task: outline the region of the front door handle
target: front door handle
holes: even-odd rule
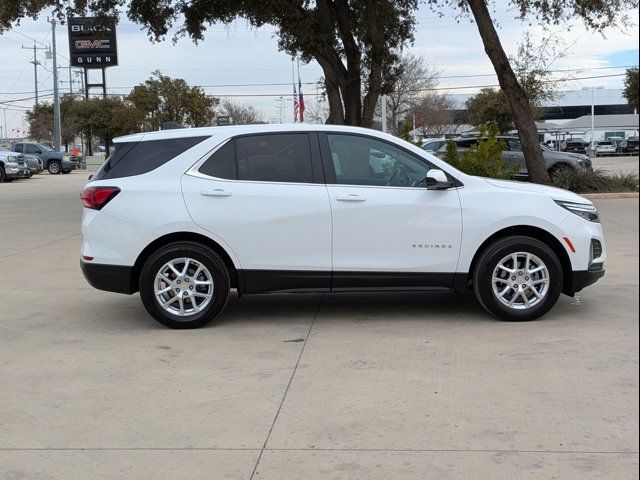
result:
[[[202,191],[199,193],[203,196],[218,197],[228,197],[232,195],[232,193],[221,189],[215,189],[217,190],[209,191]]]
[[[335,197],[337,201],[346,202],[365,202],[366,198],[356,194],[350,194],[348,195]]]

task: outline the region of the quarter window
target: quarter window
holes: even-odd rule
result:
[[[425,178],[427,173],[431,167],[427,162],[417,158],[401,149],[384,142],[371,138],[358,136],[329,134],[327,137],[338,184],[384,186],[407,187],[420,186]]]

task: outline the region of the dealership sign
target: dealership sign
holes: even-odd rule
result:
[[[71,64],[71,66],[89,68],[103,68],[117,65],[117,55],[116,28],[115,19],[101,19],[85,17],[73,17],[68,19],[68,28]]]

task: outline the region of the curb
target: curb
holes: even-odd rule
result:
[[[600,193],[582,194],[582,196],[586,198],[595,200],[612,199],[628,199],[639,198],[639,192],[626,192],[624,193]]]

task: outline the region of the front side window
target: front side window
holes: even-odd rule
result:
[[[24,149],[24,153],[31,154],[42,154],[42,150],[35,146],[36,145],[27,144]]]
[[[427,162],[417,158],[407,152],[388,143],[371,138],[358,136],[333,134],[328,134],[327,137],[338,184],[405,187],[409,187],[422,185],[430,166]]]

